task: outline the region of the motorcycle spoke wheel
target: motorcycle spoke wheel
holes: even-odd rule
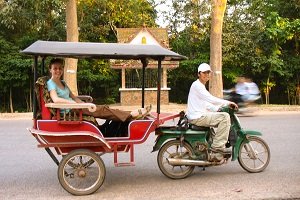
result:
[[[91,194],[95,192],[100,188],[104,181],[106,172],[104,163],[100,157],[95,153],[91,151],[83,149],[79,149],[71,152],[68,155],[64,156],[58,167],[58,178],[61,185],[65,190],[74,195],[86,195]]]
[[[263,171],[268,165],[270,161],[270,150],[266,142],[262,139],[258,137],[253,136],[248,138],[248,142],[244,141],[241,145],[239,150],[239,154],[238,161],[242,168],[251,173],[255,173]]]
[[[167,158],[175,158],[190,159],[192,155],[192,148],[188,144],[184,142],[182,147],[180,147],[180,141],[176,140],[171,140],[164,144],[159,151],[157,158],[158,165],[162,173],[166,176],[173,179],[180,179],[184,178],[188,176],[193,172],[194,168],[194,166],[177,165],[176,166],[170,165],[168,161],[167,162]]]

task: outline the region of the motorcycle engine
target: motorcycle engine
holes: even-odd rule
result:
[[[194,150],[196,156],[201,160],[207,160],[207,156],[208,156],[207,152],[208,148],[208,144],[206,143],[199,142],[195,142],[193,150]]]

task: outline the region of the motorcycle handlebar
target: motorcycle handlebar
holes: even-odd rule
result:
[[[233,106],[229,105],[226,105],[228,106],[223,106],[220,108],[220,112],[226,112],[230,114],[234,114],[233,113],[238,111],[238,108],[232,105]]]

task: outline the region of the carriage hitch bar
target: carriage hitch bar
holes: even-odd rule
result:
[[[49,148],[45,148],[45,149],[54,162],[58,165],[56,166],[59,166],[59,161],[58,160],[53,153]]]

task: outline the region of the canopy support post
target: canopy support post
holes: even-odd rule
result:
[[[161,63],[163,58],[159,58],[158,61],[158,70],[157,74],[158,72],[157,77],[157,112],[158,118],[159,120],[160,109],[160,105],[161,89]]]
[[[148,64],[148,62],[146,58],[145,58],[141,59],[141,61],[143,66],[142,69],[142,108],[146,107],[145,106],[145,70]]]
[[[41,75],[44,75],[45,73],[45,61],[46,57],[43,57],[42,60],[42,68]]]
[[[33,103],[33,119],[36,120],[37,118],[37,99],[34,88],[35,88],[35,83],[37,80],[37,75],[38,77],[37,70],[38,60],[38,56],[35,56],[34,59],[33,72],[34,76],[33,87],[32,93]]]

